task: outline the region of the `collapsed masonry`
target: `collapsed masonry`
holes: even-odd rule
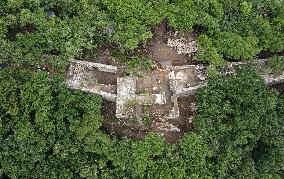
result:
[[[67,74],[67,84],[69,88],[74,89],[82,90],[83,91],[97,94],[110,101],[116,102],[117,95],[116,94],[116,85],[108,84],[103,84],[100,80],[100,78],[104,76],[106,73],[113,74],[117,74],[118,72],[118,68],[110,65],[95,63],[84,61],[80,61],[76,60],[78,61],[71,61],[70,64]]]
[[[272,85],[284,82],[284,71],[280,72],[271,72],[274,70],[271,70],[267,62],[269,61],[266,59],[261,59],[251,62],[234,62],[228,63],[228,64],[224,69],[223,67],[223,72],[220,73],[224,75],[232,74],[236,73],[236,67],[242,65],[248,64],[249,63],[256,68],[256,69],[260,75],[264,80],[267,85]]]
[[[167,121],[180,118],[180,113],[178,99],[196,94],[197,89],[207,85],[207,70],[205,66],[201,65],[192,65],[176,66],[166,65],[162,68],[157,69],[145,72],[143,77],[131,76],[122,76],[119,69],[115,66],[90,62],[75,60],[77,61],[71,61],[67,74],[67,84],[69,88],[97,94],[101,96],[105,99],[116,103],[116,118],[133,118],[137,119],[141,122],[143,117],[147,111],[145,109],[149,107],[154,110],[148,110],[152,117],[159,119],[156,123],[156,127],[162,130],[167,131],[180,132],[180,129]],[[262,73],[261,74],[267,84],[276,84],[284,81],[284,72],[276,74],[265,73],[263,69],[267,68],[267,60],[259,60],[254,64],[262,68]],[[228,64],[221,74],[226,74],[224,75],[235,73],[235,67],[239,65],[246,64],[245,62],[235,62]],[[191,111],[197,110],[193,104]],[[191,117],[187,120],[191,121]]]
[[[167,42],[167,46],[174,48],[175,48],[178,54],[189,54],[190,56],[196,52],[197,50],[197,42],[192,38],[186,38],[188,39],[182,38],[169,38]]]
[[[157,69],[147,73],[141,78],[134,76],[118,76],[119,71],[117,67],[108,65],[76,60],[77,61],[71,61],[67,75],[67,84],[70,89],[78,89],[83,91],[97,94],[101,96],[105,99],[116,103],[116,117],[121,118],[140,117],[136,115],[139,111],[143,110],[143,106],[156,106],[157,111],[154,115],[161,119],[174,119],[179,118],[178,97],[193,95],[197,89],[205,85],[206,85],[206,71],[204,66],[198,65],[176,66],[164,69]],[[110,83],[105,79],[101,79],[111,75],[116,80],[116,84]]]

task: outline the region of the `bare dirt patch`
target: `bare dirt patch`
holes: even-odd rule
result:
[[[152,49],[152,58],[157,62],[167,61],[171,60],[173,65],[183,65],[187,63],[187,59],[186,55],[182,54],[178,54],[175,49],[168,47],[164,41],[159,41],[155,43],[154,42]]]
[[[108,72],[96,71],[94,70],[92,73],[92,75],[96,77],[97,83],[104,84],[108,85],[108,84],[112,85],[116,85],[117,83],[117,78],[119,75],[120,74],[106,73]]]
[[[109,65],[119,66],[123,66],[123,64],[118,60],[112,57],[112,52],[119,50],[117,49],[119,48],[112,44],[106,44],[94,49],[83,49],[81,60],[87,61]]]
[[[178,98],[178,100],[180,116],[178,119],[168,119],[168,124],[176,126],[180,129],[180,132],[172,131],[162,131],[158,128],[157,127],[153,127],[152,130],[158,133],[162,134],[162,135],[168,143],[174,143],[181,139],[185,133],[189,132],[192,128],[192,124],[191,121],[194,114],[194,113],[191,106],[196,102],[196,100],[195,96],[190,96],[186,97]],[[158,120],[156,120],[152,123],[161,122]]]
[[[282,83],[277,84],[270,86],[274,89],[275,89],[281,93],[284,94],[284,82]]]
[[[112,120],[115,115],[116,111],[116,103],[114,102],[109,101],[105,100],[103,100],[102,105],[102,113],[105,119],[110,119]]]
[[[192,108],[195,108],[196,98],[195,96],[191,95],[192,96],[178,98],[180,114],[180,116],[178,121],[174,121],[176,125],[180,127],[184,132],[190,131],[192,127],[191,122],[193,116],[195,112],[195,109]]]
[[[196,35],[193,31],[192,33],[178,32],[173,31],[167,24],[167,20],[165,18],[159,25],[154,28],[153,33],[153,38],[152,38],[150,43],[149,44],[149,50],[151,58],[156,62],[159,63],[163,61],[172,61],[172,65],[179,66],[183,65],[188,64],[190,63],[192,59],[192,55],[178,53],[177,49],[175,48],[170,47],[167,45],[169,39],[175,39],[179,38],[186,39],[190,39],[194,40],[196,37]]]
[[[162,135],[168,143],[173,143],[180,139],[187,132],[191,130],[191,118],[193,114],[191,110],[191,103],[195,101],[195,96],[176,98],[179,112],[179,118],[171,118],[170,111],[174,109],[173,100],[173,94],[169,85],[169,80],[168,71],[161,69],[156,69],[151,71],[139,69],[139,71],[142,75],[137,78],[137,95],[144,95],[161,94],[163,91],[165,95],[165,103],[163,104],[142,105],[134,104],[130,109],[134,113],[131,118],[123,119],[118,119],[115,117],[116,113],[116,103],[103,100],[102,111],[104,118],[103,129],[110,133],[120,137],[125,137],[137,139],[142,139],[150,132],[156,132]],[[183,48],[183,46],[178,46],[168,47],[168,39],[195,39],[195,33],[185,33],[179,32],[177,33],[168,27],[166,18],[158,26],[153,29],[153,38],[146,43],[142,44],[132,52],[122,52],[115,46],[108,44],[93,50],[83,50],[82,60],[117,66],[122,71],[125,69],[125,65],[120,57],[126,57],[130,58],[133,56],[142,55],[150,58],[159,66],[160,62],[167,61],[171,61],[171,65],[175,66],[190,65],[192,62],[192,54],[186,54],[178,53],[179,48]],[[98,83],[104,84],[115,85],[117,84],[117,77],[121,75],[121,73],[116,75],[100,72],[95,72],[99,74],[94,74]],[[195,85],[196,79],[196,74],[190,71],[187,75],[188,83]],[[112,54],[118,53],[117,58]]]
[[[154,60],[158,63],[169,60],[172,61],[172,65],[179,66],[189,64],[192,62],[192,58],[196,49],[196,48],[192,42],[192,46],[187,42],[191,42],[191,41],[195,43],[196,36],[196,32],[187,32],[175,31],[171,28],[169,27],[167,23],[167,19],[164,19],[159,25],[154,28],[153,33],[154,34],[150,44],[149,43],[150,54]],[[179,53],[185,51],[189,53]],[[169,44],[170,41],[175,43],[173,43]]]
[[[123,138],[121,137],[126,137],[136,139],[143,139],[149,131],[150,130],[140,128],[140,126],[138,125],[133,125],[133,123],[128,121],[130,120],[129,119],[127,120],[116,119],[115,117],[116,111],[116,103],[104,100],[103,99],[102,108],[102,113],[104,118],[103,125],[102,127],[104,131],[106,131],[111,134]]]

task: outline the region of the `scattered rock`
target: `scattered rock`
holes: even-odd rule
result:
[[[197,45],[196,41],[195,41],[191,39],[185,40],[187,39],[181,38],[179,39],[168,39],[167,46],[175,48],[178,54],[192,54],[196,52],[197,50]]]
[[[47,16],[48,18],[52,18],[52,17],[56,16],[55,12],[50,10],[51,11],[47,11]]]
[[[160,63],[160,67],[164,69],[166,69],[170,67],[172,67],[172,61],[170,60],[168,61],[161,61]]]

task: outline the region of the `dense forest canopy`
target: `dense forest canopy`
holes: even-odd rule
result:
[[[136,48],[139,43],[145,43],[152,35],[151,28],[160,23],[162,19],[167,18],[171,27],[181,30],[189,31],[196,30],[202,35],[198,38],[199,46],[197,60],[208,62],[217,66],[223,64],[224,60],[247,60],[253,58],[261,51],[280,52],[284,50],[284,35],[283,31],[284,25],[284,6],[282,0],[250,0],[246,1],[240,0],[175,0],[171,1],[167,0],[150,1],[146,0],[123,0],[119,1],[105,0],[82,0],[78,1],[64,0],[51,0],[47,1],[33,0],[5,0],[0,2],[0,38],[2,51],[0,55],[1,62],[39,65],[46,63],[41,57],[48,55],[48,64],[55,68],[64,68],[69,58],[79,58],[82,54],[82,49],[90,49],[95,48],[106,42],[116,43],[121,49],[128,50]]]
[[[207,86],[198,91],[197,96],[198,113],[193,119],[193,130],[185,135],[178,143],[168,144],[159,134],[151,133],[143,140],[136,140],[121,138],[108,134],[102,127],[103,117],[101,113],[102,100],[99,96],[67,89],[63,75],[70,59],[80,59],[85,49],[95,49],[104,44],[114,44],[121,53],[135,50],[139,45],[144,44],[153,36],[153,28],[166,18],[170,27],[177,30],[197,33],[198,50],[193,60],[221,68],[227,61],[244,61],[257,58],[260,53],[277,54],[284,52],[284,2],[279,0],[129,0],[2,0],[0,3],[0,156],[0,177],[7,178],[175,178],[223,178],[264,179],[271,178],[275,179],[284,177],[284,95],[268,87],[251,66],[244,66],[238,69],[237,73],[227,76],[211,75]],[[274,71],[281,72],[284,68],[283,57],[275,57],[268,62]],[[37,70],[47,67],[49,72]]]
[[[284,96],[266,86],[261,78],[250,69],[241,69],[238,74],[227,77],[215,77],[209,81],[209,85],[198,92],[198,104],[199,112],[194,121],[195,129],[184,136],[178,144],[167,144],[159,135],[151,134],[142,141],[136,141],[128,139],[118,139],[111,137],[100,130],[102,119],[100,112],[101,99],[94,95],[88,95],[66,89],[60,78],[56,77],[48,79],[45,71],[35,74],[22,70],[8,68],[0,71],[0,101],[1,119],[0,123],[1,141],[0,151],[1,163],[1,174],[16,178],[102,178],[231,178],[283,178],[284,159],[283,137],[284,133],[283,123],[284,111]]]

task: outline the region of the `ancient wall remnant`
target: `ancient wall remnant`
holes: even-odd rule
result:
[[[172,71],[169,74],[170,84],[170,88],[178,97],[191,95],[196,93],[197,89],[198,89],[206,85],[206,82],[203,81],[205,81],[207,77],[206,72],[200,71],[201,67],[200,67],[196,65],[187,65],[185,66],[181,66],[173,67]],[[202,65],[202,69],[204,68]]]
[[[266,84],[272,85],[284,82],[284,72],[280,73],[282,74],[276,75],[271,74],[269,75],[262,75],[262,76],[264,79]]]
[[[174,94],[171,96],[172,107],[170,111],[169,110],[169,115],[165,118],[170,119],[177,119],[179,116],[179,110],[177,96],[178,95]]]
[[[101,71],[111,73],[118,73],[118,68],[115,66],[109,65],[98,63],[83,61],[78,60],[69,61],[72,63],[76,63],[77,65],[81,65],[85,67],[90,67],[88,68],[94,67],[98,69],[98,71]]]
[[[166,103],[166,101],[165,92],[163,92],[159,94],[144,94],[136,95],[135,99],[140,102],[139,103],[139,104],[146,105],[152,105],[157,104],[162,105]]]
[[[192,54],[196,52],[197,50],[197,45],[196,41],[192,39],[178,38],[179,39],[174,38],[172,39],[168,39],[167,44],[167,46],[175,48],[178,54]]]
[[[98,94],[107,100],[115,102],[116,100],[116,94],[113,92],[116,92],[116,86],[108,84],[101,84],[97,82],[98,80],[98,75],[104,75],[99,73],[101,72],[112,73],[117,73],[118,71],[117,67],[109,65],[100,64],[91,62],[81,61],[77,60],[79,61],[70,61],[69,70],[68,68],[67,75],[67,86],[72,89],[78,89],[86,92]],[[93,74],[98,74],[96,75]]]
[[[257,60],[244,62],[232,62],[227,65],[224,69],[222,73],[223,74],[225,75],[232,74],[236,73],[236,66],[250,64],[256,67],[257,70],[260,75],[264,80],[266,84],[271,85],[284,82],[284,72],[276,73],[271,72],[267,72],[270,67],[269,67],[267,63],[267,59],[261,59]]]
[[[195,94],[198,89],[207,85],[207,68],[203,65],[194,65],[172,66],[168,63],[165,63],[163,69],[157,69],[150,72],[145,72],[144,77],[126,76],[118,76],[119,70],[117,67],[109,65],[82,61],[71,61],[67,74],[67,84],[70,89],[78,89],[86,92],[98,94],[105,99],[116,103],[116,118],[129,118],[133,117],[142,119],[146,108],[152,108],[147,111],[152,113],[160,122],[155,123],[161,131],[180,131],[180,129],[172,124],[168,123],[168,121],[178,119],[181,115],[178,98],[188,97]],[[267,84],[272,84],[284,82],[284,72],[275,74],[271,73],[268,73],[266,60],[259,60],[253,62],[253,63]],[[236,73],[236,66],[243,65],[251,62],[234,62],[228,64],[220,74],[227,75]],[[196,105],[192,103],[189,107],[190,107],[192,113],[195,113],[197,109]],[[191,123],[192,118],[187,119]],[[110,84],[108,80],[114,81]],[[140,125],[142,121],[138,121]],[[108,75],[107,79],[104,77]]]
[[[118,73],[118,68],[114,66],[95,63],[82,61],[71,61],[67,75],[67,85],[73,89],[79,89],[86,92],[98,94],[107,100],[116,102],[116,118],[127,118],[136,112],[135,109],[131,109],[132,106],[144,105],[153,106],[161,105],[163,110],[168,108],[168,110],[159,115],[168,119],[175,119],[179,117],[179,107],[177,98],[185,95],[194,94],[199,87],[199,77],[194,77],[201,74],[198,66],[192,65],[175,67],[169,67],[166,69],[161,71],[157,70],[152,73],[146,74],[143,78],[139,78],[139,83],[145,85],[137,85],[138,81],[138,77],[124,76],[116,79],[116,85],[112,84],[101,84],[99,78],[104,75],[102,72],[112,74]],[[137,93],[139,91],[147,91],[149,92]],[[114,74],[113,78],[117,77]],[[168,78],[170,80],[163,80]]]
[[[136,78],[134,77],[125,76],[127,77],[118,78],[117,81],[117,91],[116,110],[116,117],[119,118],[124,118],[129,117],[129,113],[128,115],[126,111],[129,106],[127,105],[133,105],[130,103],[135,102],[132,100],[135,100],[136,88]]]

